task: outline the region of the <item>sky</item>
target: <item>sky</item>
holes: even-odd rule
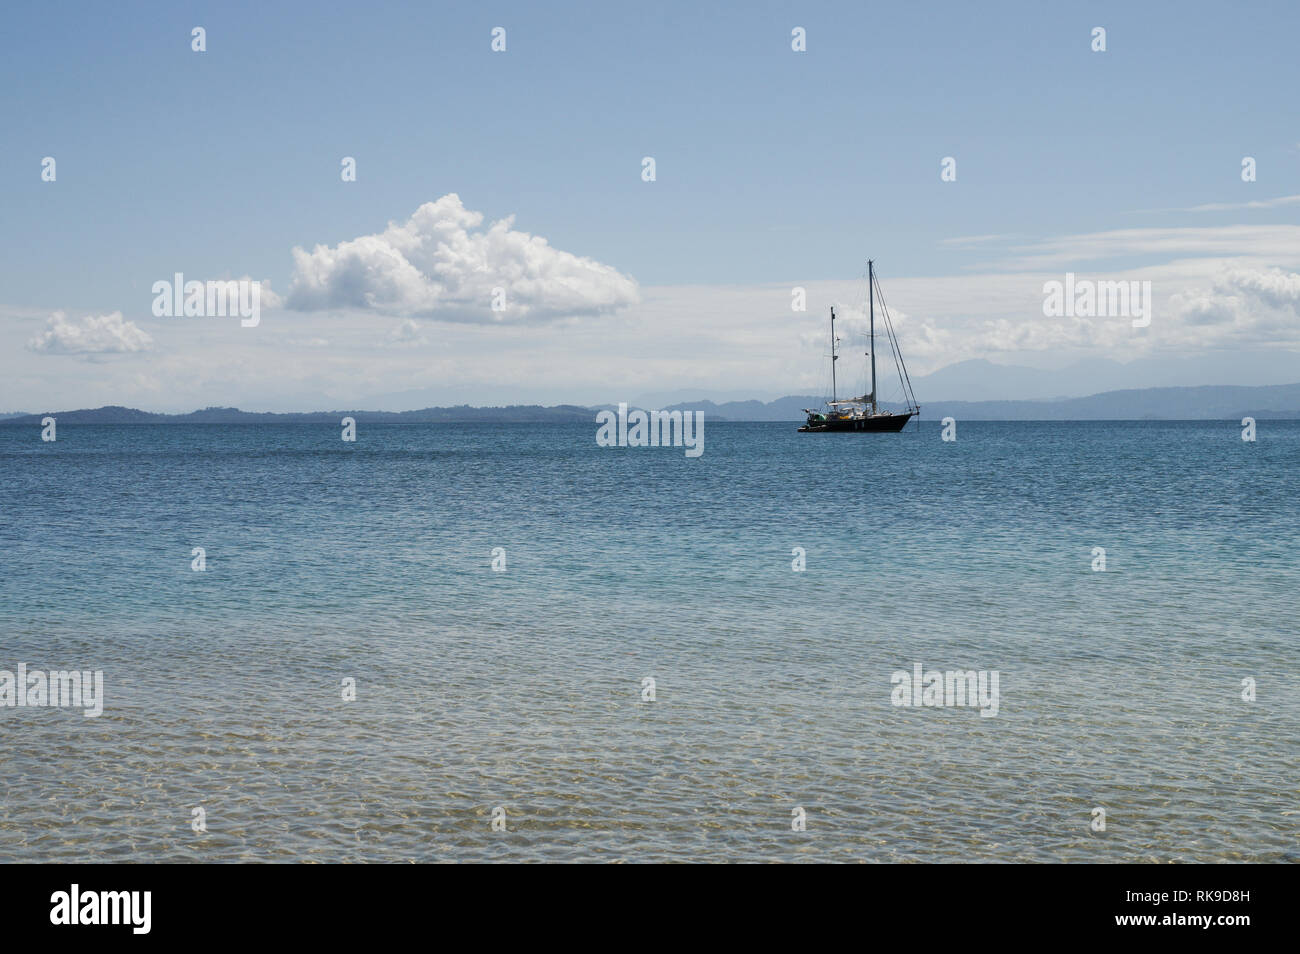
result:
[[[825,386],[829,307],[844,317],[845,347],[859,353],[866,258],[874,258],[908,364],[920,377],[969,359],[1061,371],[1062,393],[1088,393],[1095,361],[1127,363],[1136,387],[1175,380],[1252,384],[1300,382],[1300,260],[1300,137],[1294,3],[1001,3],[311,4],[122,2],[15,6],[0,29],[0,411],[44,411],[113,404],[172,411],[212,405],[281,410],[521,403],[609,403],[657,394],[770,398]],[[259,281],[260,319],[156,316],[153,286],[179,273],[192,280]],[[1044,315],[1044,285],[1072,273],[1086,280],[1151,282],[1150,325],[1113,315]],[[355,159],[355,182],[342,177],[344,157]]]

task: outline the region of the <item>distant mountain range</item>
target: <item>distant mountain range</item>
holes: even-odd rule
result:
[[[1152,388],[1108,391],[1090,396],[1050,400],[922,401],[922,416],[932,419],[948,416],[966,420],[1132,420],[1155,419],[1220,419],[1250,416],[1262,419],[1300,419],[1300,384],[1262,386],[1213,386]],[[803,409],[817,407],[825,398],[805,395],[784,397],[768,403],[753,401],[683,403],[666,409],[703,410],[708,418],[756,421],[794,421],[804,419]],[[899,410],[902,406],[882,403],[889,410]]]
[[[360,423],[392,423],[509,422],[532,423],[576,421],[592,422],[594,412],[588,408],[571,405],[544,407],[535,405],[479,408],[464,405],[399,412],[350,410],[282,413],[242,411],[236,408],[213,407],[182,414],[155,413],[119,406],[56,412],[49,412],[62,424],[185,424],[338,423],[342,417],[350,416]],[[0,419],[0,427],[37,424],[45,413],[15,415]]]
[[[1193,387],[1212,385],[1230,386],[1245,380],[1259,386],[1293,383],[1300,374],[1300,354],[1279,349],[1266,352],[1221,353],[1173,358],[1139,358],[1124,362],[1098,358],[1075,362],[1065,367],[1051,370],[993,363],[984,359],[971,359],[948,365],[927,375],[911,377],[916,392],[922,401],[1046,401],[1095,395],[1109,391],[1135,389]]]
[[[1300,383],[1288,385],[1171,387],[1107,391],[1089,396],[1051,400],[934,401],[921,404],[924,417],[931,420],[948,416],[961,420],[1152,420],[1237,419],[1247,416],[1263,419],[1300,419]],[[153,413],[119,406],[32,414],[0,415],[0,426],[28,426],[38,424],[45,413],[53,413],[63,424],[122,424],[337,423],[346,415],[360,422],[397,423],[505,423],[594,422],[596,407],[521,405],[498,407],[473,407],[463,405],[396,412],[353,410],[275,413],[213,407],[184,414]],[[659,410],[700,410],[712,421],[802,421],[804,408],[820,406],[823,397],[786,396],[772,401],[681,402]]]

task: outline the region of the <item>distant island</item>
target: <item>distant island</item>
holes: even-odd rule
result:
[[[1085,397],[1039,400],[922,402],[922,416],[930,421],[949,416],[960,420],[1039,421],[1095,420],[1200,420],[1253,418],[1262,419],[1300,419],[1300,384],[1262,386],[1232,386],[1168,387],[1108,391]],[[593,423],[596,411],[616,405],[587,406],[565,405],[514,405],[498,407],[434,407],[400,412],[353,410],[278,413],[245,411],[231,407],[212,407],[181,414],[155,413],[119,406],[89,409],[0,414],[0,426],[34,426],[48,413],[68,424],[184,424],[337,423],[344,415],[365,423],[421,424],[430,423]],[[792,422],[804,420],[803,409],[820,406],[824,397],[791,395],[771,401],[681,402],[655,410],[701,410],[711,422]]]
[[[119,406],[7,416],[0,420],[0,426],[37,424],[46,413],[54,415],[61,423],[84,424],[229,424],[338,423],[342,416],[350,416],[359,422],[409,424],[469,422],[489,423],[496,422],[535,423],[593,421],[595,410],[571,404],[546,407],[535,405],[478,408],[463,405],[452,407],[438,407],[399,412],[351,410],[304,412],[250,412],[231,407],[212,407],[181,414],[155,413]]]

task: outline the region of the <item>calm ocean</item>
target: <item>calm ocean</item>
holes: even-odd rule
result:
[[[959,423],[956,442],[942,442],[937,420],[900,435],[799,435],[794,424],[707,424],[704,456],[688,459],[681,448],[598,448],[594,425],[360,426],[356,443],[344,443],[336,425],[59,426],[57,443],[41,443],[38,427],[0,427],[0,670],[103,670],[104,714],[87,719],[78,708],[0,707],[0,861],[816,860],[831,861],[1300,861],[1300,665],[1300,422],[1261,421],[1251,444],[1235,422]],[[891,673],[924,669],[998,671],[1000,698],[996,717],[972,708],[894,706]],[[206,570],[192,570],[192,548],[205,548]],[[191,829],[199,807],[208,831]]]

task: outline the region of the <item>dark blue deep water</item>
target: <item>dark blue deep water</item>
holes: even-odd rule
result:
[[[90,719],[74,708],[0,706],[0,861],[367,860],[1296,861],[1299,857],[1300,422],[1261,421],[1256,443],[1243,442],[1236,422],[961,423],[952,443],[928,420],[904,435],[797,435],[794,424],[707,424],[704,456],[689,460],[680,448],[598,448],[589,425],[365,426],[350,445],[334,425],[59,426],[57,443],[41,443],[38,428],[0,426],[0,668],[103,670],[104,714]],[[902,707],[891,704],[891,673],[913,668],[998,670],[1001,702],[994,718],[967,707]],[[192,547],[206,549],[206,571],[191,570]],[[1106,548],[1106,572],[1093,571],[1093,547]],[[1106,832],[1089,828],[1096,807],[1106,809]],[[194,808],[204,809],[207,832],[192,831]],[[792,831],[794,809],[804,808],[808,830]],[[495,547],[505,549],[505,572],[491,569]],[[495,807],[505,809],[506,831],[492,830]],[[794,547],[805,551],[806,571],[792,570]],[[343,680],[355,679],[356,700],[343,701]]]

